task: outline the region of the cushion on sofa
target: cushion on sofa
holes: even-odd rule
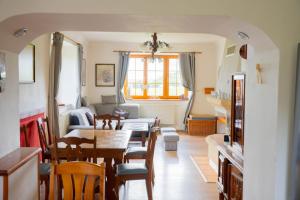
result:
[[[101,95],[102,103],[103,104],[116,104],[117,103],[116,99],[116,95]]]
[[[79,125],[82,125],[90,126],[90,124],[85,114],[88,111],[84,108],[80,108],[78,109],[72,110],[70,113],[70,119],[73,118],[74,118],[74,123],[75,121],[75,117],[77,117],[78,121],[79,121]],[[77,123],[77,119],[76,121]],[[71,125],[73,125],[72,123]],[[77,125],[78,125],[78,124],[75,124]]]
[[[89,122],[89,125],[94,125],[94,122],[93,115],[90,114],[92,113],[86,112],[85,114]]]

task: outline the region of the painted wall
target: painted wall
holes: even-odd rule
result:
[[[0,4],[2,9],[0,13],[0,21],[15,15],[27,13],[106,13],[113,14],[108,18],[98,19],[92,18],[97,24],[107,22],[106,26],[100,30],[111,30],[115,28],[111,22],[112,17],[130,13],[132,18],[118,28],[129,30],[138,29],[138,25],[144,24],[145,30],[150,31],[156,30],[161,31],[180,31],[197,32],[202,30],[202,32],[217,33],[238,41],[236,31],[245,30],[250,36],[249,43],[254,45],[257,50],[253,58],[253,62],[259,61],[259,56],[265,56],[264,64],[268,66],[269,80],[265,87],[274,88],[275,92],[271,89],[258,88],[253,90],[248,90],[249,97],[257,98],[256,105],[247,106],[247,110],[252,111],[258,108],[272,108],[274,115],[268,115],[267,121],[258,119],[256,115],[248,115],[248,123],[255,125],[247,128],[248,141],[246,151],[255,152],[254,156],[246,156],[247,162],[267,164],[265,168],[245,168],[245,176],[257,178],[257,182],[245,181],[244,199],[258,200],[263,199],[288,199],[288,192],[289,170],[290,142],[292,138],[292,123],[293,119],[296,54],[297,44],[300,39],[300,15],[299,10],[300,2],[291,0],[274,2],[270,0],[240,1],[229,0],[225,1],[211,0],[191,1],[172,1],[173,8],[170,10],[170,1],[154,1],[144,2],[133,0],[120,2],[110,1],[93,1],[67,0],[63,2],[56,0],[49,2],[38,3],[34,0],[21,2],[14,0],[3,0]],[[10,35],[9,40],[0,44],[1,48],[9,49],[12,41],[16,41],[12,44],[17,46],[17,39],[12,39],[11,33],[25,23],[20,23],[10,28],[2,24],[3,34]],[[222,19],[239,19],[247,23],[241,22],[240,26],[229,22],[216,27],[216,16],[211,17],[207,15],[216,15],[227,16]],[[1,124],[3,118],[9,117],[10,125],[17,126],[17,121],[13,121],[19,113],[5,108],[0,117]],[[184,25],[176,26],[181,20],[181,16],[189,21],[199,17],[199,23],[185,23],[189,28],[183,29]],[[270,46],[268,40],[260,35],[260,30],[270,37],[276,46]],[[96,30],[95,26],[91,27],[86,23],[77,28],[83,30]],[[0,131],[16,133],[17,129],[6,126]],[[260,151],[258,157],[256,149],[261,148],[269,148],[271,144],[274,151]],[[14,94],[5,100],[9,100],[8,105],[13,105],[13,98],[18,99],[18,94]],[[70,21],[64,26],[66,30],[74,30],[77,26],[72,26]],[[256,176],[262,172],[275,177],[275,181],[264,176]],[[266,157],[274,158],[275,163],[264,163]],[[35,24],[42,28],[36,18],[27,24]],[[161,21],[169,18],[172,23],[167,26]],[[247,190],[257,183],[256,191]],[[255,69],[255,64],[247,65],[251,70]],[[257,137],[266,142],[257,144]],[[269,51],[270,55],[262,53],[262,49]],[[133,15],[142,17],[135,21]],[[16,63],[17,56],[11,61]],[[136,25],[130,27],[129,22]],[[64,22],[60,20],[57,26]],[[11,84],[16,84],[16,78]],[[162,19],[156,16],[163,15]],[[12,69],[17,65],[11,65]],[[258,28],[253,28],[250,24]],[[0,105],[1,109],[5,106]],[[211,20],[205,23],[207,19]],[[140,15],[148,15],[146,17]]]
[[[218,57],[219,58],[218,54],[219,48],[224,49],[218,43],[226,40],[221,38],[215,42],[196,44],[172,44],[172,51],[201,51],[201,54],[196,54],[196,93],[194,105],[192,109],[192,113],[199,114],[213,114],[213,108],[207,101],[203,91],[205,87],[214,87],[216,84],[216,70],[219,62]],[[101,42],[90,42],[88,47],[87,62],[87,91],[86,95],[91,103],[101,102],[101,95],[108,95],[116,93],[116,87],[95,87],[95,63],[111,63],[116,65],[116,74],[118,71],[119,54],[112,51],[115,50],[125,49],[135,50],[139,50],[139,44],[127,43]],[[184,127],[182,123],[187,102],[185,101],[166,101],[130,101],[132,103],[139,103],[141,107],[140,112],[141,117],[153,117],[157,116],[161,118],[161,123],[167,125],[171,125],[179,129],[183,129]],[[175,116],[169,117],[170,115],[170,111],[174,111],[171,115]],[[147,109],[151,106],[151,110]]]
[[[35,45],[35,83],[31,84],[19,84],[19,108],[20,116],[23,117],[41,112],[45,112],[47,109],[48,82],[49,67],[50,59],[50,34],[45,34],[30,42]]]
[[[19,109],[18,104],[19,98],[19,85],[17,81],[19,77],[18,72],[18,54],[16,54],[0,50],[0,51],[5,53],[6,65],[6,77],[7,75],[5,89],[3,93],[0,93],[0,137],[2,141],[3,141],[0,146],[0,157],[8,153],[19,146],[20,139],[19,138]]]

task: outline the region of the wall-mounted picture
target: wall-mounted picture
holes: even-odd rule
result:
[[[34,83],[35,81],[35,46],[31,44],[29,44],[23,49],[19,55],[19,82],[22,83]]]
[[[81,72],[81,84],[82,86],[86,86],[86,59],[82,59]]]
[[[5,60],[5,54],[1,52],[0,53],[0,93],[4,92],[5,86],[6,73]]]
[[[95,83],[96,87],[114,87],[115,85],[115,64],[96,64],[95,67]]]

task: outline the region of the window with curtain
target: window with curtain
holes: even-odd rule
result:
[[[127,77],[124,88],[124,93],[127,98],[138,99],[181,99],[187,97],[187,91],[183,87],[181,81],[181,75],[179,65],[178,55],[157,55],[154,59],[149,55],[130,55]]]
[[[66,38],[63,43],[62,52],[62,64],[61,68],[59,88],[58,95],[57,99],[59,104],[71,105],[75,107],[78,95],[78,87],[80,87],[80,84],[78,78],[79,68],[79,64],[78,45],[74,42]]]

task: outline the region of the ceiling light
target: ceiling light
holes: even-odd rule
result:
[[[246,33],[242,32],[238,32],[238,35],[240,39],[244,40],[248,40],[250,38]]]
[[[28,28],[22,28],[18,29],[17,31],[15,31],[13,35],[16,37],[20,37],[26,35],[26,34],[28,30]]]
[[[158,40],[157,35],[157,33],[154,33],[152,36],[152,41],[147,41],[143,43],[143,47],[144,46],[151,51],[152,57],[153,58],[154,58],[154,54],[159,50],[157,49],[168,48],[171,46],[169,44],[163,41]]]

